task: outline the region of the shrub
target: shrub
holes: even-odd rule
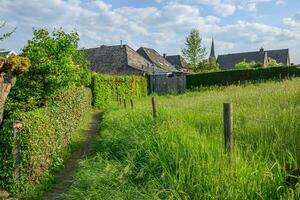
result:
[[[31,110],[36,107],[44,106],[47,102],[47,99],[51,97],[55,92],[64,88],[68,88],[82,85],[86,86],[90,85],[90,73],[88,70],[88,62],[83,51],[78,51],[79,35],[75,32],[67,33],[60,29],[50,33],[46,29],[33,30],[34,36],[22,50],[21,55],[28,57],[31,62],[31,66],[27,73],[20,76],[15,86],[11,92],[7,108],[7,112],[18,109],[27,110]]]
[[[20,192],[25,191],[33,187],[40,182],[41,178],[48,173],[51,168],[54,168],[62,164],[63,158],[67,153],[72,139],[72,134],[79,124],[84,115],[91,107],[91,93],[90,89],[80,87],[76,87],[63,91],[57,92],[55,96],[51,98],[47,107],[41,108],[28,112],[18,112],[10,116],[10,118],[4,122],[3,130],[0,134],[0,144],[2,149],[0,153],[1,158],[0,167],[0,187],[13,192]],[[20,153],[21,159],[21,177],[16,182],[14,175],[15,164],[12,154],[13,150],[12,120],[19,120],[24,124],[24,128],[18,133],[21,149]]]
[[[254,61],[249,62],[243,61],[235,65],[235,69],[248,69],[257,68],[261,68],[262,66],[262,64],[261,63],[257,63]]]
[[[262,68],[242,70],[235,70],[225,71],[206,73],[193,74],[187,76],[187,88],[191,89],[191,88],[203,86],[222,85],[235,84],[240,82],[253,81],[258,81],[270,79],[275,79],[296,76],[300,76],[300,69],[296,67],[274,67],[272,68]]]
[[[104,107],[108,104],[111,104],[112,101],[116,101],[118,97],[122,97],[124,99],[134,98],[147,96],[147,80],[145,77],[137,76],[116,76],[106,75],[94,74],[92,83],[93,97],[93,102],[94,106],[99,107]]]

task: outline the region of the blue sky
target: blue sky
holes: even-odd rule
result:
[[[120,44],[120,40],[136,49],[142,46],[154,48],[161,53],[178,54],[184,45],[186,36],[193,27],[200,31],[205,46],[210,49],[211,38],[214,34],[216,54],[258,50],[261,46],[267,49],[274,49],[289,48],[293,63],[300,63],[300,0],[294,0],[64,0],[45,0],[41,1],[35,0],[28,1],[24,0],[0,0],[0,20],[5,20],[7,24],[5,29],[1,28],[1,32],[17,27],[16,31],[13,36],[0,44],[0,48],[11,49],[18,51],[25,45],[28,39],[32,38],[32,28],[46,28],[51,29],[61,27],[67,31],[77,30],[81,37],[80,46],[87,48],[99,46],[103,44],[108,45]]]

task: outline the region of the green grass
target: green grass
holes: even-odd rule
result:
[[[94,154],[82,162],[70,190],[62,199],[224,199],[234,200],[253,199],[300,199],[300,186],[285,183],[286,178],[297,165],[297,144],[300,140],[300,78],[281,82],[272,82],[260,84],[213,88],[197,92],[191,92],[181,95],[157,96],[158,112],[158,118],[154,120],[151,114],[151,102],[150,97],[136,102],[134,111],[115,107],[106,112],[102,125],[101,133],[94,147]],[[223,102],[232,102],[234,107],[234,119],[235,151],[231,158],[224,153],[223,128]]]

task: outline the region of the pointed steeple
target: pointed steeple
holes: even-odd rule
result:
[[[210,57],[216,58],[215,55],[214,41],[214,39],[212,36],[212,42],[210,54]]]

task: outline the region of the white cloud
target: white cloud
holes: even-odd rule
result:
[[[275,3],[275,5],[285,5],[287,2],[284,0],[277,0]]]
[[[220,53],[228,53],[232,51],[242,51],[255,50],[263,46],[267,49],[276,48],[286,48],[291,47],[300,53],[300,48],[295,46],[295,41],[300,41],[300,12],[291,17],[283,19],[286,28],[281,28],[259,23],[240,21],[226,25],[222,24],[222,18],[211,15],[204,16],[201,12],[199,8],[191,5],[177,2],[162,3],[160,8],[154,7],[137,8],[131,7],[120,7],[115,9],[113,6],[101,0],[90,1],[70,0],[46,0],[42,2],[37,0],[28,1],[22,0],[2,0],[0,11],[3,19],[7,21],[9,28],[17,26],[18,28],[16,33],[4,43],[4,47],[17,49],[25,45],[26,41],[32,37],[32,27],[58,28],[61,27],[68,31],[74,30],[78,31],[81,37],[81,45],[88,48],[98,46],[105,44],[109,45],[118,44],[121,39],[126,43],[135,48],[142,46],[147,46],[152,47],[163,53],[179,53],[184,44],[185,37],[192,28],[197,28],[203,37],[204,42],[207,47],[210,47],[211,37],[214,34],[216,41],[216,50]],[[197,0],[198,2],[207,3],[212,2],[215,6],[220,5],[221,0]],[[227,0],[227,5],[235,5],[233,1]],[[266,2],[267,0],[254,1],[257,2]]]

